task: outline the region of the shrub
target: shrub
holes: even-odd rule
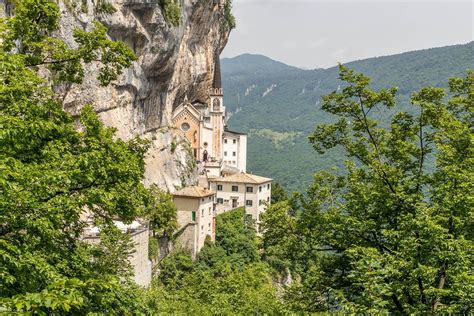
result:
[[[232,13],[232,0],[227,0],[225,4],[224,11],[225,9],[225,28],[226,26],[227,30],[231,30],[235,28],[236,26],[236,21],[235,17]]]
[[[179,0],[160,0],[160,4],[162,8],[163,15],[167,23],[172,26],[179,26],[181,23],[181,7],[178,1]]]
[[[98,13],[111,14],[115,12],[117,12],[116,11],[115,7],[108,1],[106,0],[98,0],[98,1],[95,8]]]

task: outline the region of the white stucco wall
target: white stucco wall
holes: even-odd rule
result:
[[[242,172],[246,172],[247,158],[247,135],[240,135],[239,142],[239,147],[238,154],[239,152],[238,163],[238,169]]]
[[[205,239],[208,234],[213,242],[215,239],[215,234],[214,219],[215,215],[214,210],[214,196],[210,196],[201,198],[193,197],[174,197],[174,202],[178,211],[178,221],[179,229],[183,229],[186,225],[191,224],[195,225],[194,231],[194,235],[191,237],[188,233],[180,235],[180,243],[191,251],[194,257],[204,246]],[[193,222],[192,211],[196,212],[196,220]]]
[[[230,166],[234,167],[238,169],[242,172],[246,172],[246,158],[247,136],[245,135],[236,134],[225,132],[223,138],[223,159],[224,163]]]
[[[245,207],[246,213],[252,216],[252,218],[258,222],[260,221],[260,214],[266,211],[267,205],[270,205],[271,191],[271,182],[267,182],[262,184],[248,184],[240,183],[218,182],[211,182],[211,190],[216,191],[216,203],[222,198],[223,203],[218,205],[218,210],[225,211],[238,207]],[[232,186],[238,186],[238,192],[232,192]],[[232,199],[237,199],[237,204],[234,208],[232,204]],[[252,192],[247,192],[247,187],[252,187]],[[218,190],[218,185],[222,185],[222,190]],[[247,205],[247,201],[252,201],[252,205]]]

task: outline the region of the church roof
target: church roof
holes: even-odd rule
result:
[[[173,196],[200,198],[210,196],[215,194],[215,192],[206,188],[201,187],[197,186],[189,186],[191,187],[186,187],[180,190],[173,193]]]
[[[218,89],[222,88],[221,72],[220,65],[220,60],[219,56],[216,56],[215,64],[214,69],[213,85],[212,87],[216,89]]]
[[[245,173],[241,173],[233,174],[226,177],[216,178],[217,179],[212,179],[212,182],[217,182],[236,183],[257,184],[262,184],[267,182],[271,182],[273,179]]]
[[[199,120],[200,116],[200,112],[190,103],[182,103],[173,111],[173,115],[172,119],[175,120],[181,113],[186,112],[190,114],[192,116],[197,120]]]

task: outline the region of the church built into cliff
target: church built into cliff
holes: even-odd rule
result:
[[[172,121],[174,127],[182,133],[189,142],[200,170],[199,187],[188,187],[174,193],[174,201],[178,211],[181,236],[178,240],[196,256],[204,244],[203,240],[207,236],[214,241],[215,233],[219,228],[215,226],[215,217],[220,214],[229,210],[241,207],[245,209],[246,214],[258,223],[261,215],[269,205],[271,197],[271,185],[272,179],[261,177],[246,173],[247,146],[247,134],[231,131],[227,126],[226,109],[224,105],[219,58],[217,56],[214,68],[214,75],[208,103],[195,102],[191,103],[187,100],[173,111]],[[208,205],[203,206],[198,203],[212,203],[212,213]],[[206,196],[196,195],[196,191],[205,192]]]
[[[187,100],[173,111],[172,121],[175,128],[180,129],[189,142],[193,151],[194,158],[196,159],[201,167],[201,172],[210,177],[220,177],[226,172],[246,172],[247,139],[247,135],[229,130],[227,126],[226,111],[223,100],[223,91],[221,82],[220,63],[218,57],[214,69],[214,78],[212,86],[209,96],[210,101],[206,104],[196,102],[192,104]]]

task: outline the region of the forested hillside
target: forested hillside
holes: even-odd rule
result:
[[[298,69],[270,59],[264,56],[247,54],[230,59],[222,59],[223,80],[227,109],[233,114],[229,122],[231,128],[249,133],[248,154],[248,171],[272,177],[281,182],[290,190],[300,190],[307,187],[311,181],[313,172],[343,165],[343,158],[337,148],[324,155],[316,154],[309,143],[307,138],[317,124],[328,122],[333,119],[331,115],[321,110],[321,96],[337,89],[342,84],[338,79],[338,68],[307,70]],[[425,86],[447,87],[447,78],[464,76],[466,69],[474,69],[474,41],[468,44],[429,49],[351,62],[346,64],[349,68],[362,72],[372,78],[374,88],[388,87],[395,85],[398,89],[397,97],[403,106],[409,107],[409,96],[418,89]],[[386,111],[382,113],[372,113],[373,117],[388,122],[391,113]]]

